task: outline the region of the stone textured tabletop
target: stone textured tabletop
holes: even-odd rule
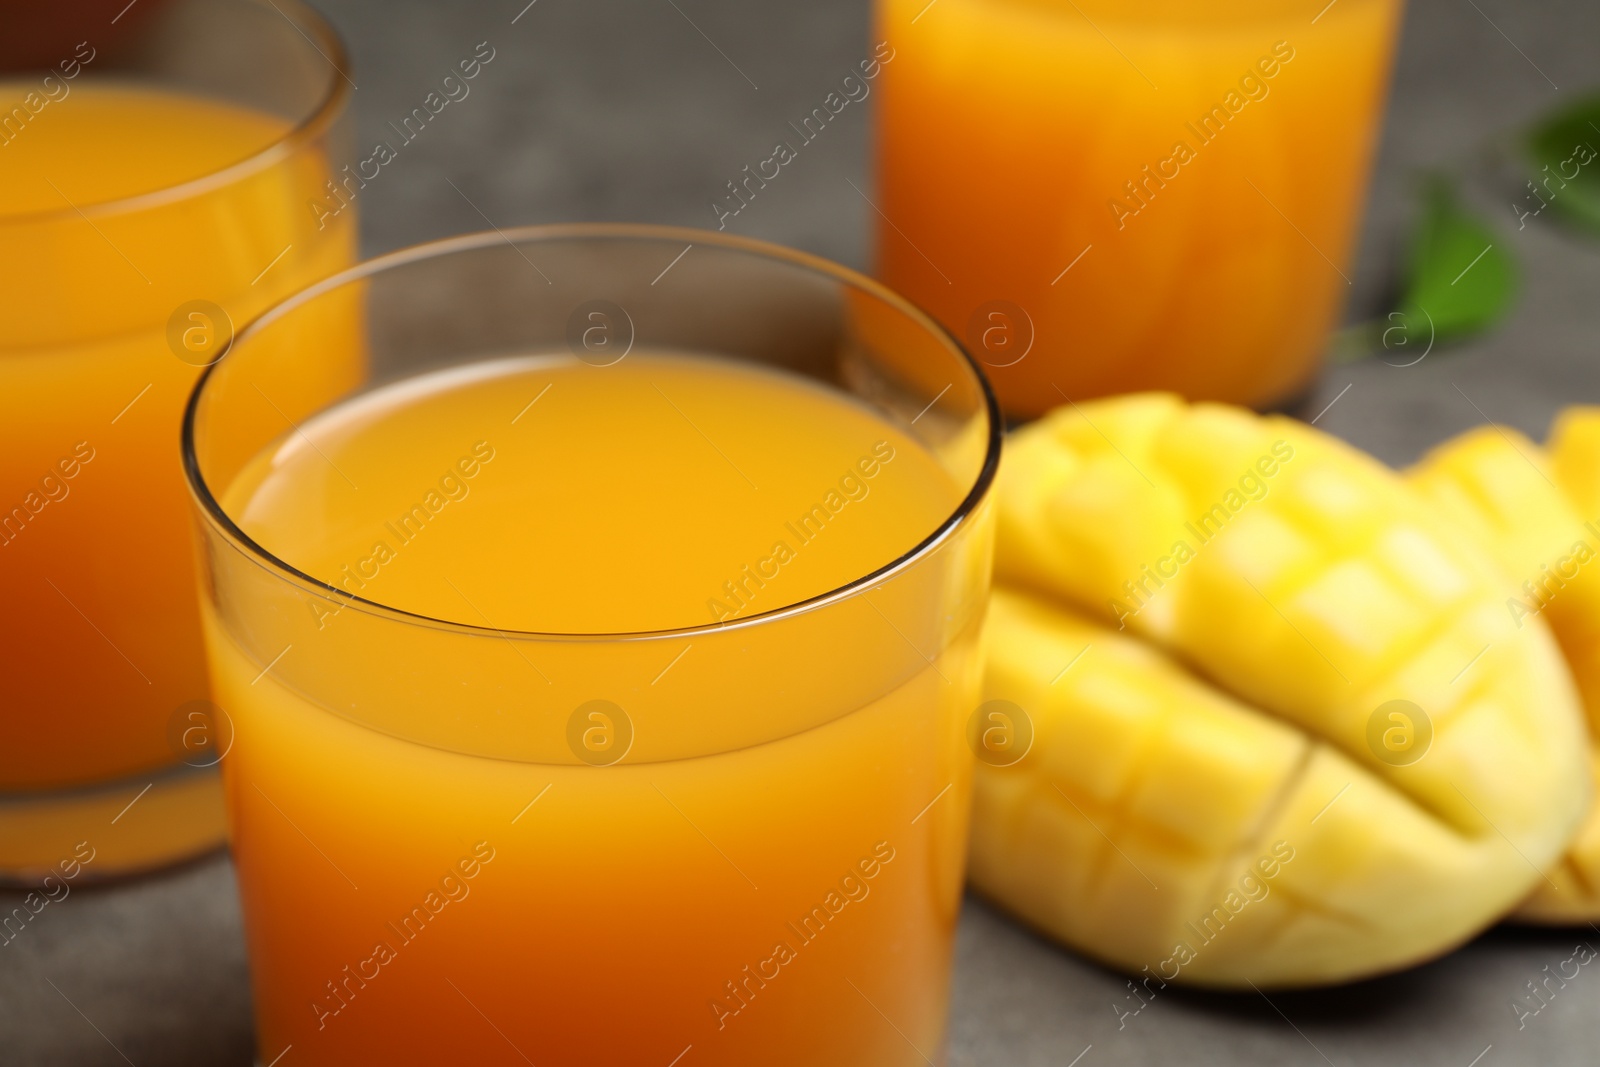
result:
[[[460,232],[544,221],[614,219],[712,225],[711,198],[746,163],[759,158],[790,117],[806,112],[870,47],[866,0],[748,3],[731,0],[535,0],[321,0],[352,46],[361,143],[419,102],[457,60],[486,40],[496,53],[466,99],[453,106],[360,194],[368,253]],[[1483,160],[1522,122],[1596,80],[1600,8],[1587,0],[1413,0],[1350,308],[1353,318],[1380,312],[1420,168],[1444,164],[1476,175],[1470,192],[1526,267],[1524,290],[1512,322],[1491,337],[1402,369],[1378,361],[1329,369],[1312,410],[1331,405],[1318,423],[1395,463],[1409,462],[1432,443],[1489,417],[1540,435],[1561,403],[1599,399],[1600,249],[1538,224],[1519,231]],[[949,1051],[951,1065],[1269,1064],[1406,1065],[1593,1064],[1600,1056],[1600,977],[1581,971],[1540,1014],[1518,1021],[1510,1005],[1528,981],[1571,956],[1578,940],[1600,944],[1600,931],[1494,930],[1459,952],[1420,969],[1340,990],[1265,997],[1166,993],[1127,1018],[1123,979],[1051,946],[974,899],[961,922]],[[251,1060],[249,989],[231,867],[218,856],[116,887],[76,889],[0,952],[0,1065],[247,1065]],[[821,142],[729,226],[859,266],[867,264],[869,207],[849,183],[865,184],[870,100],[832,124]]]

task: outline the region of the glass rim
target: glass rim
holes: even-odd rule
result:
[[[1212,34],[1231,31],[1241,28],[1259,28],[1281,26],[1290,13],[1281,2],[1278,7],[1269,9],[1267,4],[1258,10],[1253,10],[1238,14],[1232,20],[1217,22],[1210,11],[1187,10],[1178,17],[1182,19],[1162,28],[1168,30],[1179,30],[1186,33]],[[1101,20],[1122,26],[1149,29],[1154,25],[1150,19],[1132,15],[1124,10],[1097,10],[1091,5],[1091,9]],[[1357,5],[1376,5],[1394,0],[1354,0]],[[1056,11],[1043,11],[1045,18],[1055,20],[1062,14]],[[1009,6],[1019,9],[1030,9],[1038,6],[1022,3],[1014,3]]]
[[[325,18],[301,0],[237,0],[242,4],[262,9],[271,8],[288,21],[333,68],[328,89],[306,114],[269,142],[243,158],[192,178],[146,192],[94,202],[9,215],[0,214],[0,230],[10,226],[48,223],[59,218],[94,217],[136,213],[191,199],[273,166],[324,134],[342,111],[353,89],[348,79],[349,56],[342,39]]]
[[[264,311],[237,333],[219,358],[204,367],[187,398],[181,428],[181,455],[186,484],[205,517],[247,558],[270,573],[312,593],[394,621],[476,636],[535,638],[548,641],[599,642],[666,639],[709,634],[766,624],[810,612],[863,593],[931,554],[967,523],[991,490],[998,470],[1004,426],[996,394],[983,370],[952,332],[908,299],[866,275],[822,257],[763,240],[696,228],[634,223],[563,223],[496,229],[420,243],[367,260],[299,291]],[[983,461],[971,484],[950,514],[907,551],[861,576],[806,599],[733,620],[661,629],[606,632],[536,631],[480,625],[413,612],[354,594],[293,567],[247,535],[224,509],[201,472],[194,438],[199,404],[213,373],[244,343],[282,317],[332,291],[394,269],[456,253],[560,239],[599,241],[628,239],[705,244],[785,262],[865,294],[899,311],[945,345],[977,382],[988,424]]]

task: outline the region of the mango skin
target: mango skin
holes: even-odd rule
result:
[[[996,594],[991,607],[986,699],[1012,701],[1032,727],[1032,746],[1013,764],[978,764],[969,877],[978,890],[1050,936],[1150,983],[1173,981],[1221,988],[1310,986],[1359,979],[1421,962],[1463,942],[1521,902],[1568,843],[1590,803],[1590,776],[1576,691],[1544,621],[1509,619],[1497,564],[1383,465],[1295,421],[1146,393],[1060,409],[1011,437],[1000,477]],[[1407,766],[1367,738],[1375,711],[1389,700],[1414,701],[1433,730],[1427,752]]]
[[[1600,640],[1600,408],[1573,408],[1557,421],[1548,452],[1513,429],[1491,426],[1476,428],[1432,450],[1408,475],[1413,485],[1489,550],[1504,567],[1503,600],[1508,616],[1519,621],[1538,616],[1551,627],[1576,681],[1587,717],[1591,778],[1600,779]],[[1552,925],[1587,924],[1600,919],[1600,806],[1592,806],[1573,842],[1512,916],[1519,921]]]

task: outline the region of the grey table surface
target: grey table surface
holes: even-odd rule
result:
[[[603,218],[711,226],[711,200],[727,178],[761,155],[790,117],[806,112],[869,49],[870,13],[864,0],[748,4],[732,0],[535,0],[320,0],[352,47],[361,143],[420,101],[453,63],[487,40],[497,53],[471,90],[361,194],[366,252],[493,226]],[[1507,192],[1481,163],[1522,122],[1600,83],[1600,9],[1589,0],[1412,0],[1350,305],[1352,319],[1381,311],[1420,168],[1446,165],[1475,175],[1470,192],[1526,267],[1522,297],[1511,323],[1490,337],[1403,368],[1376,361],[1328,369],[1311,408],[1325,411],[1318,424],[1399,465],[1487,416],[1540,436],[1561,404],[1599,399],[1600,249],[1541,224],[1516,229]],[[1510,1004],[1528,982],[1600,932],[1495,929],[1460,951],[1417,970],[1338,990],[1264,997],[1166,993],[1127,1019],[1123,979],[1041,940],[977,900],[969,900],[960,927],[948,1055],[951,1065],[1269,1064],[1574,1065],[1600,1061],[1600,978],[1583,971],[1541,1013],[1518,1022]],[[252,1057],[249,981],[231,864],[219,856],[118,886],[75,890],[0,953],[0,1064],[246,1065]],[[730,223],[730,230],[792,244],[858,267],[868,265],[870,208],[848,182],[866,187],[871,104],[845,113],[777,186]]]

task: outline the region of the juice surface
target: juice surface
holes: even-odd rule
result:
[[[509,360],[407,381],[310,420],[249,466],[231,486],[224,508],[254,540],[299,570],[367,599],[430,617],[516,630],[579,633],[631,632],[702,625],[794,604],[860,578],[908,551],[949,516],[960,494],[927,451],[865,409],[798,378],[713,360],[635,353],[615,366],[596,368],[566,356]]]
[[[1172,0],[1136,5],[1056,0],[879,0],[879,29],[894,51],[881,73],[880,201],[878,271],[885,281],[932,312],[984,361],[1004,408],[1034,416],[1066,401],[1145,388],[1257,406],[1288,401],[1307,388],[1348,286],[1353,247],[1401,6],[1398,0],[1262,0],[1210,10]]]
[[[971,761],[962,732],[977,689],[976,635],[986,569],[934,557],[861,598],[825,607],[811,630],[784,620],[658,640],[605,642],[585,651],[559,639],[463,637],[417,622],[367,620],[359,604],[317,620],[290,608],[288,647],[246,651],[270,610],[224,567],[207,623],[217,698],[237,731],[224,770],[251,957],[262,1062],[291,1046],[298,1063],[670,1064],[916,1065],[939,1053],[964,850]],[[361,595],[418,613],[534,630],[610,631],[703,624],[746,565],[769,575],[743,608],[751,614],[828,591],[894,559],[937,527],[957,504],[959,488],[922,446],[866,409],[799,379],[710,359],[636,353],[605,369],[554,356],[508,360],[392,385],[307,422],[246,466],[223,495],[226,509],[266,549],[330,583],[354,572]],[[633,715],[638,737],[628,754],[596,766],[580,754],[526,762],[450,751],[448,725],[486,716],[510,731],[543,722],[556,737],[591,696]],[[757,744],[729,745],[712,723],[711,704],[736,705],[741,719],[765,719],[784,701],[808,705],[805,726]],[[405,739],[383,714],[414,699],[416,673],[439,678],[430,745]],[[743,662],[777,655],[801,681],[738,683]],[[696,739],[686,758],[642,758],[663,731]],[[945,543],[955,552],[986,519],[983,511]],[[343,643],[312,672],[303,667],[327,641]],[[840,667],[840,648],[871,649],[856,667]],[[420,628],[403,653],[384,636]],[[336,672],[350,699],[325,698]],[[942,645],[920,635],[949,619]],[[763,566],[786,541],[792,558]],[[398,518],[422,524],[403,539]]]
[[[131,85],[65,84],[67,95],[47,105],[18,129],[13,115],[0,148],[0,222],[11,216],[91,207],[110,201],[153,192],[206,176],[258,153],[280,137],[290,125],[282,118],[216,101]],[[0,105],[13,105],[37,88],[33,83],[0,80]]]
[[[178,756],[167,738],[168,720],[181,705],[207,696],[194,587],[190,526],[177,449],[179,413],[202,360],[179,358],[166,336],[170,317],[188,300],[220,304],[238,325],[271,302],[351,260],[349,215],[319,231],[305,201],[321,190],[328,169],[319,149],[302,148],[226,182],[159,205],[124,211],[109,203],[204,177],[265,150],[286,132],[286,120],[219,102],[83,77],[20,125],[13,116],[0,149],[0,281],[11,311],[0,319],[0,603],[0,671],[7,679],[6,744],[0,747],[0,792],[48,789],[91,783],[173,764]],[[0,117],[36,89],[32,83],[0,82]]]

